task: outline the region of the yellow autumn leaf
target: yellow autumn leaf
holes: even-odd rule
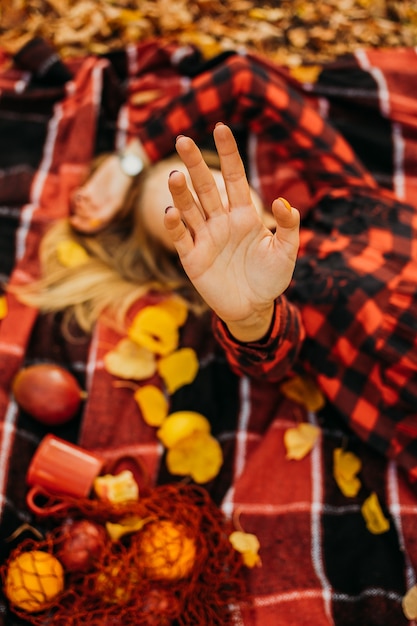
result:
[[[69,239],[63,240],[58,243],[56,248],[56,252],[58,260],[63,267],[73,268],[82,265],[88,261],[89,256],[85,249],[79,244],[72,240]]]
[[[344,495],[348,497],[355,497],[359,491],[361,486],[361,482],[356,475],[361,469],[361,461],[353,452],[345,451],[341,448],[334,449],[333,462],[333,474],[337,484]]]
[[[323,407],[325,403],[325,399],[323,394],[314,382],[310,379],[299,376],[294,376],[281,384],[280,389],[285,396],[306,407],[310,411],[317,411]]]
[[[176,390],[185,385],[192,383],[197,374],[199,366],[197,355],[192,348],[182,348],[164,357],[161,357],[157,365],[157,369],[165,384],[169,394],[173,394]]]
[[[160,305],[152,305],[144,308],[136,314],[128,331],[128,335],[130,339],[139,345],[158,355],[166,355],[174,351],[177,347],[179,338],[178,327],[175,317]]]
[[[165,447],[170,448],[176,445],[180,440],[188,437],[198,432],[208,434],[211,428],[210,423],[202,414],[192,411],[179,411],[170,414],[163,422],[156,434]]]
[[[365,500],[361,508],[362,514],[365,520],[367,529],[373,534],[381,534],[388,531],[390,527],[389,521],[385,516],[382,510],[376,493],[372,492],[370,496]]]
[[[128,338],[124,338],[118,342],[114,349],[106,353],[103,360],[105,369],[114,376],[125,379],[141,380],[145,380],[153,376],[157,369],[156,359],[153,353],[135,343]]]
[[[180,297],[176,296],[171,297],[166,299],[159,303],[158,306],[172,315],[176,323],[177,327],[183,326],[187,318],[188,314],[188,308],[186,303]]]
[[[150,518],[141,518],[137,516],[133,516],[122,519],[119,523],[107,522],[105,524],[107,532],[112,541],[118,541],[122,537],[127,534],[131,534],[140,530],[144,527],[144,525],[150,521]]]
[[[300,65],[302,66],[291,67],[289,70],[291,76],[297,80],[302,83],[315,83],[322,70],[322,66],[318,65]]]
[[[172,447],[168,450],[166,460],[167,465],[169,472],[175,475],[186,476],[190,476],[197,484],[204,484],[216,477],[223,463],[223,456],[221,447],[218,441],[207,432],[197,431],[187,437],[180,440]]]
[[[252,568],[252,567],[261,565],[261,560],[259,554],[260,544],[258,538],[253,534],[240,531],[235,531],[230,534],[229,539],[234,549],[242,554],[243,561],[246,566]]]
[[[153,385],[146,385],[137,389],[134,394],[134,398],[140,409],[144,420],[148,425],[156,427],[161,425],[167,416],[168,412],[168,402],[162,391],[157,387]]]
[[[4,319],[7,316],[8,310],[7,300],[5,295],[1,295],[0,298],[0,320]]]
[[[417,619],[417,585],[415,585],[409,589],[405,595],[402,600],[402,607],[404,614],[409,620],[413,620]]]
[[[296,427],[287,429],[284,434],[284,442],[287,453],[286,458],[294,460],[300,460],[310,452],[316,443],[319,436],[320,431],[319,427],[309,423],[302,422]]]

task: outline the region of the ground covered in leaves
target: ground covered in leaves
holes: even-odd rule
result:
[[[362,47],[417,46],[417,3],[413,0],[279,0],[262,3],[251,0],[0,0],[0,44],[13,54],[33,36],[40,36],[50,41],[64,58],[87,53],[102,54],[130,43],[156,37],[196,44],[209,57],[224,49],[244,47],[266,55],[279,63],[294,67],[304,64],[322,63]]]

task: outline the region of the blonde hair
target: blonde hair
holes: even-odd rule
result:
[[[152,170],[152,165],[134,179],[121,208],[110,223],[94,235],[84,234],[73,229],[68,219],[57,221],[48,231],[40,244],[41,279],[27,285],[12,289],[22,303],[38,308],[43,313],[63,311],[66,326],[73,317],[84,331],[90,332],[98,318],[103,313],[117,325],[123,325],[128,310],[135,301],[151,290],[166,293],[174,291],[183,298],[191,310],[199,314],[207,308],[184,272],[176,254],[165,249],[160,242],[150,236],[144,227],[140,207],[141,192],[146,178]],[[71,240],[83,247],[89,259],[75,267],[65,267],[60,263],[57,253],[59,242]]]

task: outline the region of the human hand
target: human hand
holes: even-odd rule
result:
[[[122,207],[123,201],[132,181],[131,177],[124,173],[120,166],[118,155],[108,155],[82,186],[75,191],[71,200],[71,214],[69,218],[70,223],[76,230],[88,234],[93,234],[104,228],[113,218]]]
[[[228,205],[222,201],[211,172],[196,145],[189,137],[182,136],[177,139],[176,149],[189,172],[199,203],[188,187],[183,173],[175,171],[169,177],[169,188],[175,205],[166,211],[165,224],[185,270],[195,287],[206,302],[226,324],[233,336],[242,341],[254,341],[262,338],[268,330],[271,322],[275,299],[283,293],[288,286],[294,270],[299,242],[299,212],[280,199],[273,201],[272,212],[276,222],[276,232],[272,233],[263,223],[254,206],[242,162],[231,130],[225,124],[218,124],[214,131],[214,138],[220,161],[228,198]]]

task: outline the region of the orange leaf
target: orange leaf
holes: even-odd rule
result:
[[[285,396],[306,407],[310,411],[317,411],[323,407],[325,403],[325,399],[322,393],[315,383],[310,379],[299,376],[294,376],[281,384],[280,389]]]
[[[372,492],[370,496],[365,500],[361,508],[362,514],[365,520],[367,528],[372,534],[381,534],[387,532],[390,527],[389,521],[385,516],[382,510],[376,493]]]
[[[144,380],[150,378],[155,373],[157,368],[155,356],[152,352],[139,346],[128,338],[124,338],[118,342],[114,349],[108,352],[104,357],[104,364],[106,371],[113,375],[123,379]]]
[[[87,262],[89,258],[89,256],[85,249],[79,244],[74,241],[67,239],[69,240],[63,240],[58,243],[56,249],[56,254],[61,265],[70,268],[79,266]]]
[[[160,359],[157,364],[158,372],[163,379],[167,388],[168,393],[172,394],[181,387],[192,382],[195,378],[197,374],[199,366],[197,356],[194,350],[190,348],[182,348]]]
[[[5,295],[1,295],[3,296],[0,296],[0,320],[4,319],[7,315],[8,311],[8,307],[7,300]]]
[[[168,450],[166,460],[168,469],[173,475],[190,476],[197,484],[204,484],[216,477],[220,469],[223,462],[223,456],[221,447],[218,441],[208,433],[200,431],[180,440],[172,447]]]
[[[334,477],[340,489],[345,496],[350,497],[355,497],[359,491],[361,486],[361,482],[356,475],[361,469],[361,461],[354,453],[338,448],[334,450],[333,458],[334,462],[333,471]]]
[[[169,415],[163,422],[156,434],[165,447],[170,448],[176,445],[180,440],[188,437],[196,432],[209,433],[211,428],[208,419],[199,413],[192,411],[177,411]]]
[[[235,531],[230,534],[229,539],[234,549],[242,554],[242,557],[245,565],[250,568],[261,565],[261,560],[258,553],[260,546],[258,538],[253,534],[240,531]]]
[[[403,611],[408,620],[413,620],[417,619],[417,585],[415,585],[409,589],[403,598],[402,605]]]
[[[302,422],[296,427],[287,429],[284,434],[284,442],[287,452],[287,458],[290,459],[299,460],[306,456],[312,449],[316,443],[320,432],[319,428],[313,424]]]
[[[168,402],[162,391],[157,387],[153,385],[146,385],[136,390],[134,394],[134,397],[142,413],[143,418],[146,423],[151,426],[160,426],[167,416],[168,410]]]
[[[178,333],[178,325],[175,316],[158,304],[153,306],[147,306],[136,314],[128,331],[128,335],[131,340],[143,347],[156,354],[166,355],[173,351],[177,348],[179,336]]]

